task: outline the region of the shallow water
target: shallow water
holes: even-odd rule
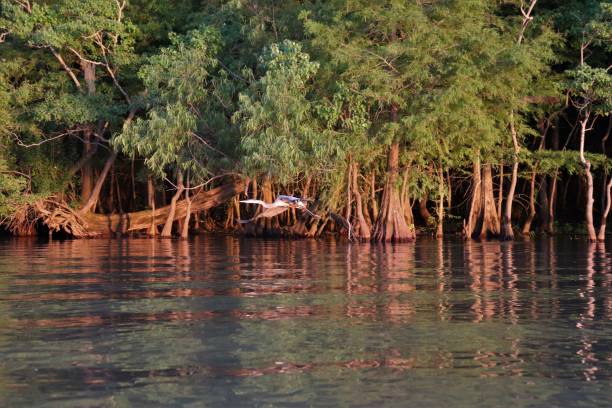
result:
[[[267,241],[226,237],[199,237],[189,241],[159,240],[94,240],[42,242],[34,240],[11,240],[0,242],[0,406],[273,406],[284,405],[349,406],[546,407],[612,406],[612,259],[609,247],[570,240],[545,240],[509,243],[419,240],[416,244],[378,246],[317,241]]]

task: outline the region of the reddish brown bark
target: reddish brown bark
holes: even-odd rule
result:
[[[151,222],[150,226],[148,230],[148,236],[156,236],[158,233],[157,225],[154,223],[155,218],[154,216],[156,208],[155,195],[155,187],[153,179],[151,176],[148,176],[147,181],[147,186],[148,204],[151,211]]]
[[[94,187],[93,176],[93,169],[90,160],[93,155],[91,152],[94,148],[92,145],[92,135],[93,131],[91,126],[87,126],[83,135],[83,148],[82,157],[89,157],[81,166],[81,202],[85,204],[91,196]],[[95,65],[89,62],[81,61],[81,66],[83,73],[88,95],[95,95],[96,87]]]
[[[153,210],[147,210],[123,214],[116,214],[108,215],[88,213],[81,215],[87,224],[87,228],[89,232],[103,235],[107,235],[123,230],[127,232],[148,230],[152,223],[159,225],[165,222],[171,209],[170,205]],[[237,181],[210,190],[205,192],[200,192],[192,197],[191,202],[191,211],[204,211],[222,204],[244,191],[244,183]],[[184,199],[176,202],[174,210],[174,218],[184,218],[187,210],[187,203]]]
[[[181,233],[181,238],[186,238],[188,237],[190,217],[191,217],[191,200],[189,192],[190,184],[189,176],[187,179],[187,187],[185,191],[186,210],[186,214],[183,223]]]
[[[580,158],[584,167],[586,182],[586,194],[587,196],[585,210],[585,218],[588,236],[589,241],[594,242],[598,239],[595,230],[593,222],[593,206],[594,202],[593,193],[594,187],[590,161],[585,158],[584,153],[584,148],[588,122],[590,117],[590,112],[587,112],[580,120],[581,131],[580,136]]]
[[[605,241],[607,218],[610,211],[612,204],[612,176],[606,185],[606,205],[601,217],[599,229],[597,239],[600,241]]]
[[[387,179],[383,190],[383,194],[380,212],[375,224],[373,234],[373,239],[380,242],[389,241],[397,242],[406,241],[411,241],[415,239],[414,228],[406,223],[405,215],[405,211],[400,201],[400,195],[397,187],[399,166],[399,142],[394,142],[391,146],[388,153],[387,174]]]
[[[464,228],[464,235],[468,238],[491,238],[499,236],[499,225],[493,192],[492,171],[490,163],[483,165],[481,170],[480,160],[476,159],[473,168],[473,180],[471,205],[468,220]]]
[[[80,163],[81,177],[81,203],[86,203],[91,196],[94,187],[93,176],[93,169],[90,161],[93,156],[95,150],[92,144],[92,132],[90,128],[85,130],[83,137],[83,142],[82,163]]]
[[[111,168],[114,163],[117,156],[117,152],[112,152],[106,162],[90,195],[88,200],[84,204],[79,211],[80,214],[84,214],[93,211],[99,199],[102,188],[106,179]]]
[[[179,198],[184,191],[184,187],[182,177],[182,172],[178,169],[176,178],[177,184],[176,191],[171,200],[171,202],[167,217],[164,226],[160,235],[162,237],[172,237],[172,226],[175,218],[176,208],[176,204]],[[191,209],[191,204],[186,201],[186,205],[185,212],[190,211]]]
[[[356,213],[358,220],[358,230],[360,239],[365,240],[369,240],[371,236],[370,228],[366,221],[364,214],[362,196],[360,190],[359,191],[358,176],[359,172],[357,163],[353,163],[352,180],[352,189],[355,196],[356,209]]]

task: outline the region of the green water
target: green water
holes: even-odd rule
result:
[[[221,237],[201,237],[191,240],[93,240],[50,242],[11,240],[0,242],[0,406],[99,407],[148,406],[280,406],[549,407],[612,406],[612,258],[608,247],[579,241],[551,240],[503,243],[421,240],[415,244],[381,246],[317,241],[267,241]]]

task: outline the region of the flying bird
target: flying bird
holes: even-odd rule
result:
[[[267,203],[261,200],[254,199],[242,200],[239,202],[249,204],[256,204],[262,206],[263,210],[253,218],[246,220],[239,220],[240,224],[244,224],[252,222],[260,218],[270,218],[283,213],[291,208],[299,209],[299,210],[304,211],[313,217],[320,218],[319,216],[311,212],[306,206],[306,199],[285,195],[279,195],[273,203]]]

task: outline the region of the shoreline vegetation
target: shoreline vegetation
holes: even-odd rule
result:
[[[489,0],[381,1],[215,0],[211,1],[89,0],[0,0],[0,220],[4,229],[15,236],[61,234],[77,238],[116,235],[183,237],[202,231],[222,231],[255,236],[319,237],[330,233],[373,242],[411,242],[421,233],[432,235],[461,234],[467,239],[509,240],[534,234],[584,234],[589,241],[604,241],[612,200],[612,163],[609,137],[612,130],[612,3],[608,0]],[[238,221],[254,217],[260,209],[240,204],[246,198],[271,202],[280,194],[307,198],[308,208],[321,219],[293,209],[246,225]]]

